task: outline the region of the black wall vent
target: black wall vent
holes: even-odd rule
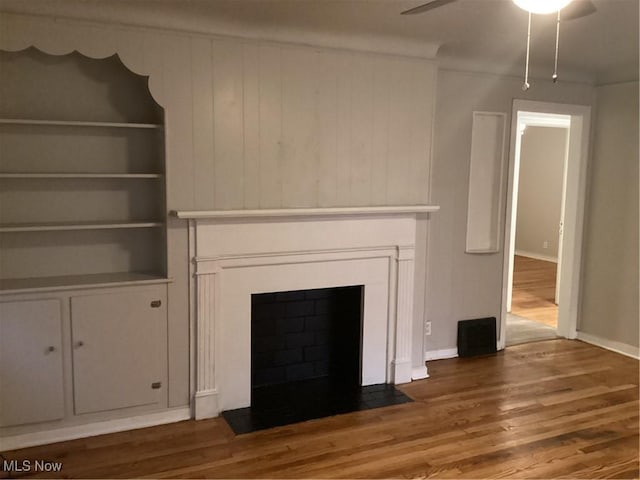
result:
[[[458,321],[457,339],[458,353],[459,357],[467,357],[495,353],[497,350],[496,321],[495,317]]]

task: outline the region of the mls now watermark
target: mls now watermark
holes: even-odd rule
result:
[[[10,460],[2,459],[1,464],[2,468],[0,469],[6,472],[19,473],[50,472],[58,472],[62,470],[63,462],[58,462],[43,460]]]

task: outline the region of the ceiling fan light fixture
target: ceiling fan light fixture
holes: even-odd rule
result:
[[[547,14],[556,12],[560,10],[570,3],[573,0],[513,0],[516,5],[526,11],[535,14]]]

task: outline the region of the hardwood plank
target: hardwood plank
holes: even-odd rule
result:
[[[638,446],[638,361],[581,342],[560,339],[511,347],[493,356],[435,361],[430,363],[430,378],[399,387],[416,402],[386,408],[363,411],[235,436],[221,418],[186,422],[66,442],[5,453],[6,459],[43,459],[63,461],[63,471],[46,477],[87,478],[497,478],[637,478],[639,471]]]
[[[511,313],[556,328],[557,324],[558,307],[555,303],[555,295],[557,264],[551,262],[515,255],[514,260],[512,307]]]

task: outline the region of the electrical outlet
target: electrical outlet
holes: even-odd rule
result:
[[[544,241],[543,244],[543,249],[548,249],[549,243],[548,245],[548,241]]]
[[[432,322],[428,321],[426,322],[425,323],[425,336],[427,336],[431,335],[431,323]]]

